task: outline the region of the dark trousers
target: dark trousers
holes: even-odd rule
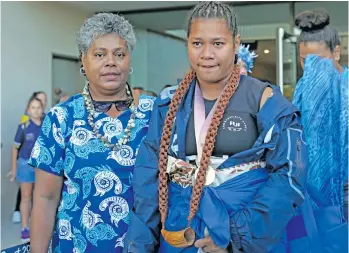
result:
[[[21,192],[20,187],[17,194],[17,197],[16,202],[15,211],[20,211],[20,207],[21,197]]]

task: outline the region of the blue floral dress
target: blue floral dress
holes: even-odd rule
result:
[[[84,97],[80,94],[74,96],[67,101],[52,108],[44,120],[40,135],[33,149],[29,163],[33,166],[52,174],[66,177],[62,191],[62,195],[56,219],[56,224],[52,238],[52,251],[57,253],[80,252],[122,252],[125,237],[128,227],[130,209],[133,205],[133,191],[131,187],[132,175],[138,148],[148,132],[148,123],[154,102],[153,98],[141,95],[135,121],[136,126],[132,130],[129,142],[117,152],[105,147],[101,141],[97,139],[88,122],[88,113],[84,105]],[[95,113],[94,121],[100,133],[108,138],[112,143],[116,143],[118,139],[122,137],[131,114],[130,109],[114,119],[103,113]]]

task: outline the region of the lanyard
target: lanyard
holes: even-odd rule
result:
[[[218,98],[210,112],[206,118],[204,102],[204,99],[199,85],[196,83],[194,98],[194,118],[195,134],[197,150],[198,162],[199,164],[201,160],[203,147],[205,143],[206,135],[207,137],[207,132],[211,123],[213,116],[219,101],[220,97]]]

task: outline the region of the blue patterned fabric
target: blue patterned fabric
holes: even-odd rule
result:
[[[326,59],[311,55],[306,58],[304,69],[304,74],[296,86],[293,103],[300,109],[302,117],[301,118],[308,147],[309,157],[308,178],[308,182],[321,192],[325,200],[331,205],[339,205],[343,208],[344,197],[343,196],[343,184],[347,181],[348,165],[348,68],[342,74],[335,68],[332,60]]]
[[[34,147],[31,156],[30,164],[40,169],[58,176],[66,175],[61,200],[58,210],[56,224],[52,239],[52,252],[98,252],[109,253],[122,252],[123,245],[129,222],[129,212],[133,204],[133,191],[131,185],[135,160],[139,145],[146,135],[148,130],[148,122],[153,105],[153,98],[141,95],[135,122],[136,126],[132,130],[130,140],[120,151],[113,151],[107,148],[96,137],[87,121],[88,115],[82,95],[76,95],[67,101],[51,109],[43,123],[41,134]],[[131,110],[127,110],[117,118],[114,119],[103,113],[96,114],[94,121],[101,134],[106,136],[112,143],[116,143],[118,138],[121,138],[131,114]]]

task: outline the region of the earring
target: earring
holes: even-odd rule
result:
[[[131,66],[130,69],[131,71],[128,73],[131,74],[133,73],[133,68]]]
[[[86,76],[86,73],[83,67],[80,68],[80,73],[85,76]]]
[[[132,98],[132,94],[131,89],[128,83],[126,83],[126,93],[128,98]]]

